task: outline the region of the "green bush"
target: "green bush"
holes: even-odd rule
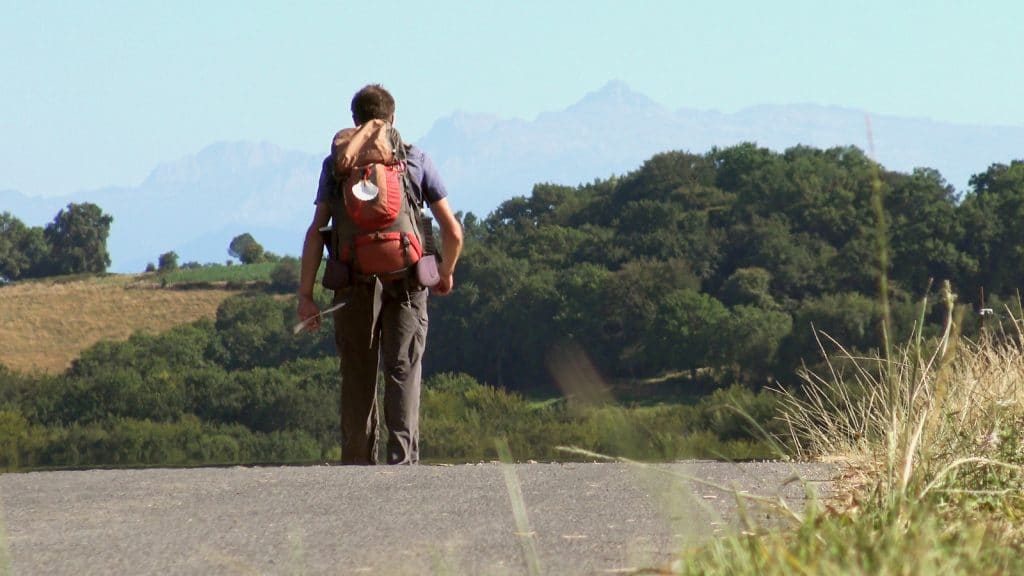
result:
[[[178,269],[178,264],[179,256],[173,250],[159,255],[158,261],[158,271],[163,272],[171,272]]]
[[[30,457],[22,460],[24,466],[38,467],[119,466],[167,466],[279,462],[308,462],[320,460],[325,452],[315,438],[301,430],[272,432],[268,434],[255,433],[242,426],[234,425],[225,426],[204,424],[194,417],[183,417],[180,421],[159,423],[146,420],[122,419],[54,429],[30,428],[25,436],[26,451]]]
[[[24,444],[28,436],[29,428],[28,422],[18,410],[0,410],[0,468],[7,470],[13,470],[18,468],[21,461],[21,453],[24,448]]]
[[[296,293],[299,287],[300,265],[299,260],[293,257],[282,257],[270,273],[270,289],[275,292],[285,294]]]
[[[647,460],[670,460],[695,457],[708,458],[763,458],[776,456],[758,428],[774,431],[775,400],[767,392],[756,393],[738,386],[720,391],[696,405],[662,405],[646,407],[599,405],[569,409],[565,401],[531,403],[520,395],[481,384],[465,374],[442,374],[427,380],[421,403],[421,450],[425,459],[470,461],[497,459],[494,441],[501,436],[508,441],[511,452],[516,459],[567,460],[586,458],[563,450],[559,447],[574,447],[610,456]]]
[[[278,265],[275,263],[264,262],[255,264],[233,265],[214,264],[182,266],[176,270],[169,272],[163,276],[169,285],[174,285],[205,282],[235,282],[242,286],[250,282],[264,282],[269,281],[271,272]]]

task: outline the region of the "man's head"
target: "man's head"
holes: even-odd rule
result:
[[[351,107],[353,121],[356,125],[360,125],[371,120],[380,119],[389,122],[394,122],[395,102],[391,94],[379,84],[370,84],[359,90],[352,98]]]

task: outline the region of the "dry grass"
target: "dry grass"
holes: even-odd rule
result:
[[[992,465],[1003,431],[1016,426],[1024,413],[1024,333],[1005,336],[996,341],[986,336],[979,343],[957,336],[950,312],[944,336],[925,354],[918,340],[898,349],[890,361],[879,358],[855,358],[833,341],[849,373],[830,360],[827,376],[804,371],[805,383],[799,394],[783,391],[786,419],[793,433],[800,457],[838,457],[862,466],[868,465],[876,468],[876,477],[898,494],[918,499],[960,466]]]
[[[960,336],[953,318],[953,296],[945,285],[943,295],[948,309],[945,332],[930,348],[923,345],[918,332],[905,346],[896,347],[889,359],[855,357],[834,341],[829,342],[847,371],[829,357],[827,375],[803,371],[804,385],[796,391],[782,390],[783,410],[799,455],[805,458],[832,458],[847,462],[858,478],[853,492],[870,492],[885,499],[899,520],[907,522],[922,502],[942,501],[948,511],[950,501],[957,501],[967,509],[1013,510],[1010,515],[1020,514],[1024,448],[1019,429],[1024,422],[1024,322],[1010,314],[1013,329],[997,335],[985,332],[977,342]],[[1001,535],[1005,540],[1024,541],[1024,533],[1012,529]],[[965,495],[983,499],[984,503],[958,501]],[[943,492],[937,500],[929,498]]]
[[[918,332],[904,345],[893,345],[888,353],[861,358],[823,335],[822,349],[828,352],[824,370],[803,372],[803,386],[782,391],[783,413],[800,457],[838,459],[853,465],[838,487],[849,499],[811,506],[794,530],[718,540],[696,554],[680,559],[677,574],[881,574],[904,575],[959,574],[1024,574],[1024,531],[1019,520],[1024,514],[1024,444],[1020,432],[1024,424],[1024,321],[1013,317],[1010,330],[983,334],[976,342],[959,335],[954,318],[954,297],[946,286],[942,292],[948,311],[945,333],[939,338],[926,342]]]
[[[82,350],[102,340],[123,340],[136,332],[159,333],[179,324],[186,323],[205,317],[213,317],[220,303],[235,292],[226,289],[188,290],[162,289],[140,276],[113,275],[63,282],[43,281],[21,283],[0,289],[0,363],[18,371],[58,373],[66,369]]]

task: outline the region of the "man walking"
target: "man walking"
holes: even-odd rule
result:
[[[419,282],[413,268],[398,274],[365,275],[345,267],[349,281],[335,289],[334,303],[347,302],[334,313],[335,340],[341,363],[341,436],[343,464],[377,464],[378,418],[376,396],[378,366],[384,375],[384,420],[390,434],[387,443],[387,463],[392,464],[413,464],[419,461],[419,416],[421,365],[427,334],[427,288]],[[437,282],[430,290],[442,296],[453,289],[453,272],[462,247],[462,229],[448,203],[446,190],[430,158],[417,147],[402,144],[405,181],[413,201],[428,204],[441,230],[442,248]],[[324,160],[317,193],[313,220],[306,233],[303,247],[297,315],[312,331],[320,328],[319,309],[313,300],[313,285],[323,256],[324,238],[321,232],[334,219],[333,226],[337,231],[339,203],[344,208],[342,185],[335,173],[335,159],[333,154]],[[354,95],[351,104],[352,118],[357,129],[373,121],[394,122],[395,101],[381,85],[366,85]],[[361,190],[376,193],[378,189],[371,184]]]

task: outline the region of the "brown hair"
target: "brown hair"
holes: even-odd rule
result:
[[[354,121],[360,125],[374,119],[390,121],[395,111],[395,101],[391,94],[379,84],[371,84],[365,86],[354,95],[351,102],[351,109]]]

